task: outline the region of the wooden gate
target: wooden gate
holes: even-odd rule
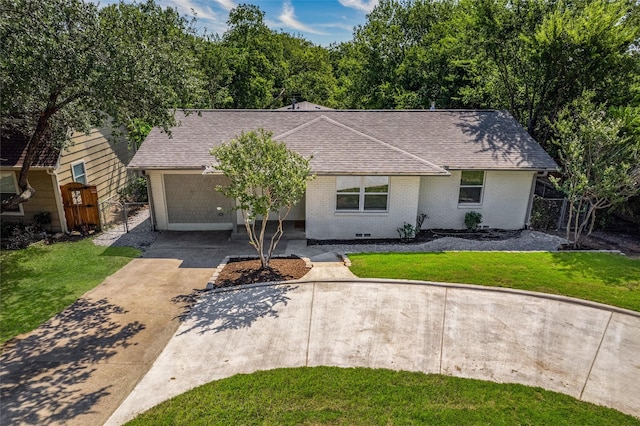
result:
[[[100,229],[100,224],[97,189],[95,185],[85,185],[77,182],[73,182],[68,184],[61,186],[61,190],[67,226],[70,231],[77,231],[86,233]]]

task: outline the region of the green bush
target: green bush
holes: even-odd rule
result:
[[[482,221],[482,214],[478,212],[474,211],[470,211],[465,214],[464,222],[467,229],[471,231],[476,231],[478,227],[478,226]]]
[[[124,187],[117,191],[121,199],[125,202],[148,202],[147,183],[145,177],[138,177],[133,179]]]
[[[530,224],[530,228],[537,230],[547,230],[555,228],[562,209],[556,200],[545,199],[537,196],[534,198]]]
[[[47,211],[43,211],[35,214],[34,213],[33,220],[34,224],[37,225],[41,226],[48,225],[52,223],[52,220],[51,213]]]
[[[415,237],[417,233],[417,229],[412,225],[406,222],[405,222],[403,226],[397,228],[397,231],[401,240],[404,241],[408,241],[414,238],[416,238]]]

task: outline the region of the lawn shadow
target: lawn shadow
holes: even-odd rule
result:
[[[595,277],[601,280],[607,285],[623,286],[633,290],[640,290],[640,260],[634,260],[618,254],[600,253],[570,253],[556,252],[551,254],[555,262],[563,267],[563,271],[567,276],[572,277],[587,275]]]
[[[179,296],[174,298],[174,302],[188,302],[184,312],[180,316],[181,320],[190,325],[181,331],[179,335],[195,331],[202,335],[209,332],[219,333],[227,330],[233,330],[251,327],[254,322],[261,318],[279,318],[278,308],[287,305],[290,299],[286,294],[298,288],[297,286],[283,285],[257,286],[222,292],[197,290],[190,295]]]
[[[96,403],[109,394],[110,386],[96,385],[97,389],[90,391],[82,387],[97,370],[93,365],[115,355],[119,347],[127,347],[131,338],[146,327],[137,321],[126,324],[119,323],[114,317],[126,313],[124,309],[103,299],[96,301],[80,299],[71,306],[45,323],[24,339],[11,341],[6,344],[0,357],[0,393],[2,400],[1,424],[36,424],[65,423],[81,414],[91,413]]]
[[[2,255],[0,269],[2,276],[0,283],[0,287],[3,297],[12,294],[20,284],[23,278],[32,276],[33,272],[24,266],[28,260],[40,255],[46,250],[36,245],[32,245],[28,250],[23,250],[7,251]]]

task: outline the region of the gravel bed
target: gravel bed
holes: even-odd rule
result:
[[[535,231],[523,230],[518,237],[495,241],[482,241],[451,237],[445,237],[419,244],[317,244],[317,248],[326,247],[328,251],[342,253],[375,252],[428,252],[451,251],[557,251],[560,245],[566,243],[566,239],[561,237]],[[151,230],[151,226],[148,209],[142,209],[129,219],[129,232],[125,233],[124,226],[120,225],[102,232],[98,237],[94,238],[94,244],[101,246],[130,246],[144,251],[157,239],[159,232]]]
[[[94,244],[100,246],[125,246],[134,247],[140,250],[144,251],[157,239],[159,232],[152,230],[148,207],[140,210],[135,214],[129,217],[128,223],[129,233],[125,232],[125,225],[118,225],[103,231],[100,235],[93,239]]]
[[[373,244],[353,245],[343,244],[327,245],[333,251],[344,253],[373,252],[428,252],[451,251],[557,251],[560,245],[567,242],[564,238],[535,231],[524,230],[519,237],[496,241],[481,241],[452,237],[445,237],[419,244]]]

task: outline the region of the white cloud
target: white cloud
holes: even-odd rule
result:
[[[215,0],[221,7],[228,11],[229,11],[237,6],[237,4],[232,0]]]
[[[295,14],[294,8],[290,0],[286,0],[283,4],[283,9],[279,19],[282,24],[287,27],[301,32],[305,32],[320,35],[324,35],[324,34],[301,22],[296,19]]]
[[[354,8],[369,13],[374,9],[374,7],[378,5],[379,0],[339,0],[340,4],[346,7]]]
[[[219,18],[214,11],[209,7],[205,7],[190,0],[169,0],[165,2],[167,5],[175,7],[181,14],[191,15],[194,11],[197,17],[197,18],[211,21],[215,21]]]

